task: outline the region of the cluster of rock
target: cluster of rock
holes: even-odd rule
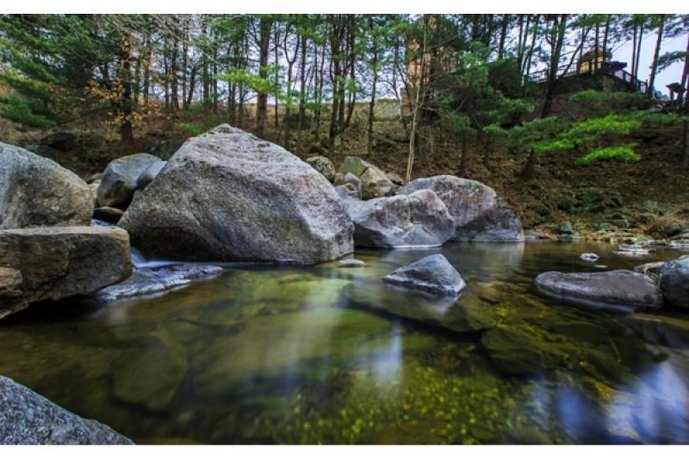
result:
[[[689,309],[689,256],[683,256],[675,260],[664,263],[645,264],[633,270],[615,270],[602,272],[578,273],[545,272],[536,277],[535,284],[540,292],[559,301],[585,307],[597,308],[625,312],[632,312],[640,308],[653,309]]]
[[[418,179],[404,185],[398,176],[385,172],[359,157],[345,157],[337,173],[331,161],[324,157],[312,157],[307,160],[312,167],[331,180],[355,226],[354,239],[355,246],[379,248],[440,246],[448,241],[499,242],[522,242],[525,238],[521,222],[507,204],[499,198],[493,189],[477,181],[446,175]]]
[[[53,161],[39,156],[21,148],[0,143],[0,318],[24,309],[31,303],[43,300],[53,300],[92,293],[103,287],[125,280],[132,272],[128,233],[122,229],[89,227],[93,206],[93,196],[87,184],[77,176]]]
[[[132,272],[128,232],[117,228],[97,228],[89,226],[93,207],[94,198],[88,185],[76,175],[52,161],[15,146],[0,143],[0,318],[18,312],[34,302],[90,294],[102,288],[127,279]],[[79,418],[11,380],[0,376],[0,444],[132,444],[128,440],[100,423]]]

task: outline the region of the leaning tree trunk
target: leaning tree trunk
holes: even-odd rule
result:
[[[658,27],[657,39],[652,63],[651,67],[651,71],[647,90],[647,94],[653,95],[653,89],[658,66],[658,62],[661,44],[663,36],[664,25],[665,21],[665,16],[661,14],[660,19],[660,23]]]

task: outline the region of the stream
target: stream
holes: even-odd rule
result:
[[[77,299],[37,305],[0,323],[0,372],[81,416],[103,422],[139,444],[347,444],[656,443],[689,443],[689,347],[642,335],[628,316],[561,305],[536,294],[532,279],[544,270],[585,271],[633,267],[644,262],[673,259],[682,253],[664,248],[640,258],[614,254],[614,246],[592,243],[529,242],[525,244],[452,244],[429,250],[356,250],[355,257],[366,262],[365,268],[339,268],[335,262],[311,267],[228,265],[221,275],[162,295],[124,300],[99,307]],[[381,278],[400,266],[434,253],[443,253],[469,285],[457,301],[464,311],[490,316],[495,330],[457,332],[435,324],[400,317],[390,311],[434,300],[382,284]],[[166,262],[145,260],[137,254],[136,264],[154,267]],[[595,262],[583,261],[578,256],[591,251],[601,257]],[[464,322],[478,324],[469,315]]]

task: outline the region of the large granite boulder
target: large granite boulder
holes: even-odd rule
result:
[[[306,162],[325,177],[330,183],[334,182],[336,171],[335,167],[331,160],[326,157],[322,156],[315,156],[306,159]]]
[[[344,198],[343,201],[355,225],[354,240],[356,245],[362,247],[386,248],[397,247],[430,247],[439,246],[446,242],[453,234],[453,221],[442,201],[431,190],[422,190],[411,194],[389,197],[384,197],[363,201],[353,198]]]
[[[0,231],[0,283],[0,318],[20,310],[32,303],[41,300],[55,300],[76,295],[90,294],[104,287],[127,279],[132,274],[129,239],[126,231],[113,227],[38,227],[40,228],[5,230]]]
[[[311,264],[336,259],[353,251],[353,225],[336,192],[326,178],[283,148],[228,125],[222,125],[204,134],[190,139],[175,153],[166,166],[146,189],[137,194],[119,224],[130,232],[133,244],[148,256],[180,260],[233,261],[267,261],[302,264]]]
[[[128,155],[111,161],[106,168],[102,179],[97,191],[97,199],[100,206],[119,207],[123,209],[127,206],[132,199],[135,191],[139,189],[138,182],[140,176],[150,168],[154,167],[160,169],[165,165],[165,162],[153,155],[146,153],[136,153],[138,154]]]
[[[358,157],[348,156],[343,161],[340,167],[339,172],[346,176],[349,172],[360,179],[362,183],[362,195],[363,199],[368,199],[392,195],[395,191],[396,187],[384,172],[372,164]]]
[[[565,273],[553,271],[540,274],[535,279],[536,286],[540,292],[561,302],[589,308],[597,308],[628,313],[642,307],[657,308],[662,307],[662,299],[652,278],[646,275],[628,270],[612,270],[614,271],[583,273]]]
[[[0,445],[110,445],[119,444],[130,445],[134,443],[110,428],[94,420],[84,419],[58,406],[42,396],[6,377],[0,376]]]
[[[400,267],[388,275],[383,280],[384,282],[412,289],[417,289],[440,295],[449,296],[457,296],[466,285],[465,281],[457,271],[442,254],[435,254],[418,260],[406,266]]]
[[[665,263],[659,271],[660,277],[660,287],[664,299],[667,306],[679,308],[689,308],[689,255],[685,255],[675,260]]]
[[[53,161],[30,152],[21,148],[0,142],[0,229],[21,228],[38,226],[85,225],[89,224],[93,207],[93,197],[88,185],[75,174]]]
[[[148,186],[165,166],[168,163],[165,161],[159,161],[153,163],[140,174],[137,180],[137,190],[142,190]]]
[[[448,175],[441,175],[428,178],[417,179],[408,183],[398,191],[398,195],[409,194],[425,189],[432,190],[445,204],[455,223],[455,230],[452,240],[457,241],[481,241],[514,242],[524,241],[524,235],[521,223],[504,201],[500,199],[492,188],[480,182]]]

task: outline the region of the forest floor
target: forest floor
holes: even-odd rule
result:
[[[645,234],[657,238],[665,238],[689,231],[689,171],[681,168],[682,136],[680,127],[646,132],[634,139],[642,156],[640,162],[603,161],[587,166],[575,162],[583,154],[574,152],[543,155],[539,160],[533,177],[526,180],[520,174],[526,162],[526,155],[512,154],[503,149],[496,149],[485,162],[484,145],[469,143],[466,150],[467,160],[464,177],[480,181],[492,187],[513,206],[526,228],[555,235],[561,222],[567,221],[583,236],[589,235],[602,225],[637,234]],[[115,129],[95,122],[57,130],[20,132],[4,122],[0,123],[0,140],[30,148],[52,158],[85,178],[102,171],[110,160],[123,155],[139,152],[150,152],[166,159],[189,137],[227,121],[225,116],[194,111],[173,117],[152,117],[135,127],[136,141],[130,145],[120,143]],[[374,123],[374,146],[372,155],[367,155],[366,110],[363,103],[355,112],[350,128],[342,135],[341,142],[329,152],[320,139],[325,139],[328,120],[324,120],[320,135],[293,131],[286,146],[284,131],[280,132],[280,144],[303,158],[325,153],[337,166],[346,155],[359,155],[388,172],[394,172],[404,177],[408,152],[408,141],[401,121],[390,116]],[[423,133],[424,147],[416,156],[413,178],[444,174],[460,175],[461,150],[454,140],[428,136]],[[271,110],[264,137],[275,142],[278,136]],[[240,127],[253,132],[250,118]]]

